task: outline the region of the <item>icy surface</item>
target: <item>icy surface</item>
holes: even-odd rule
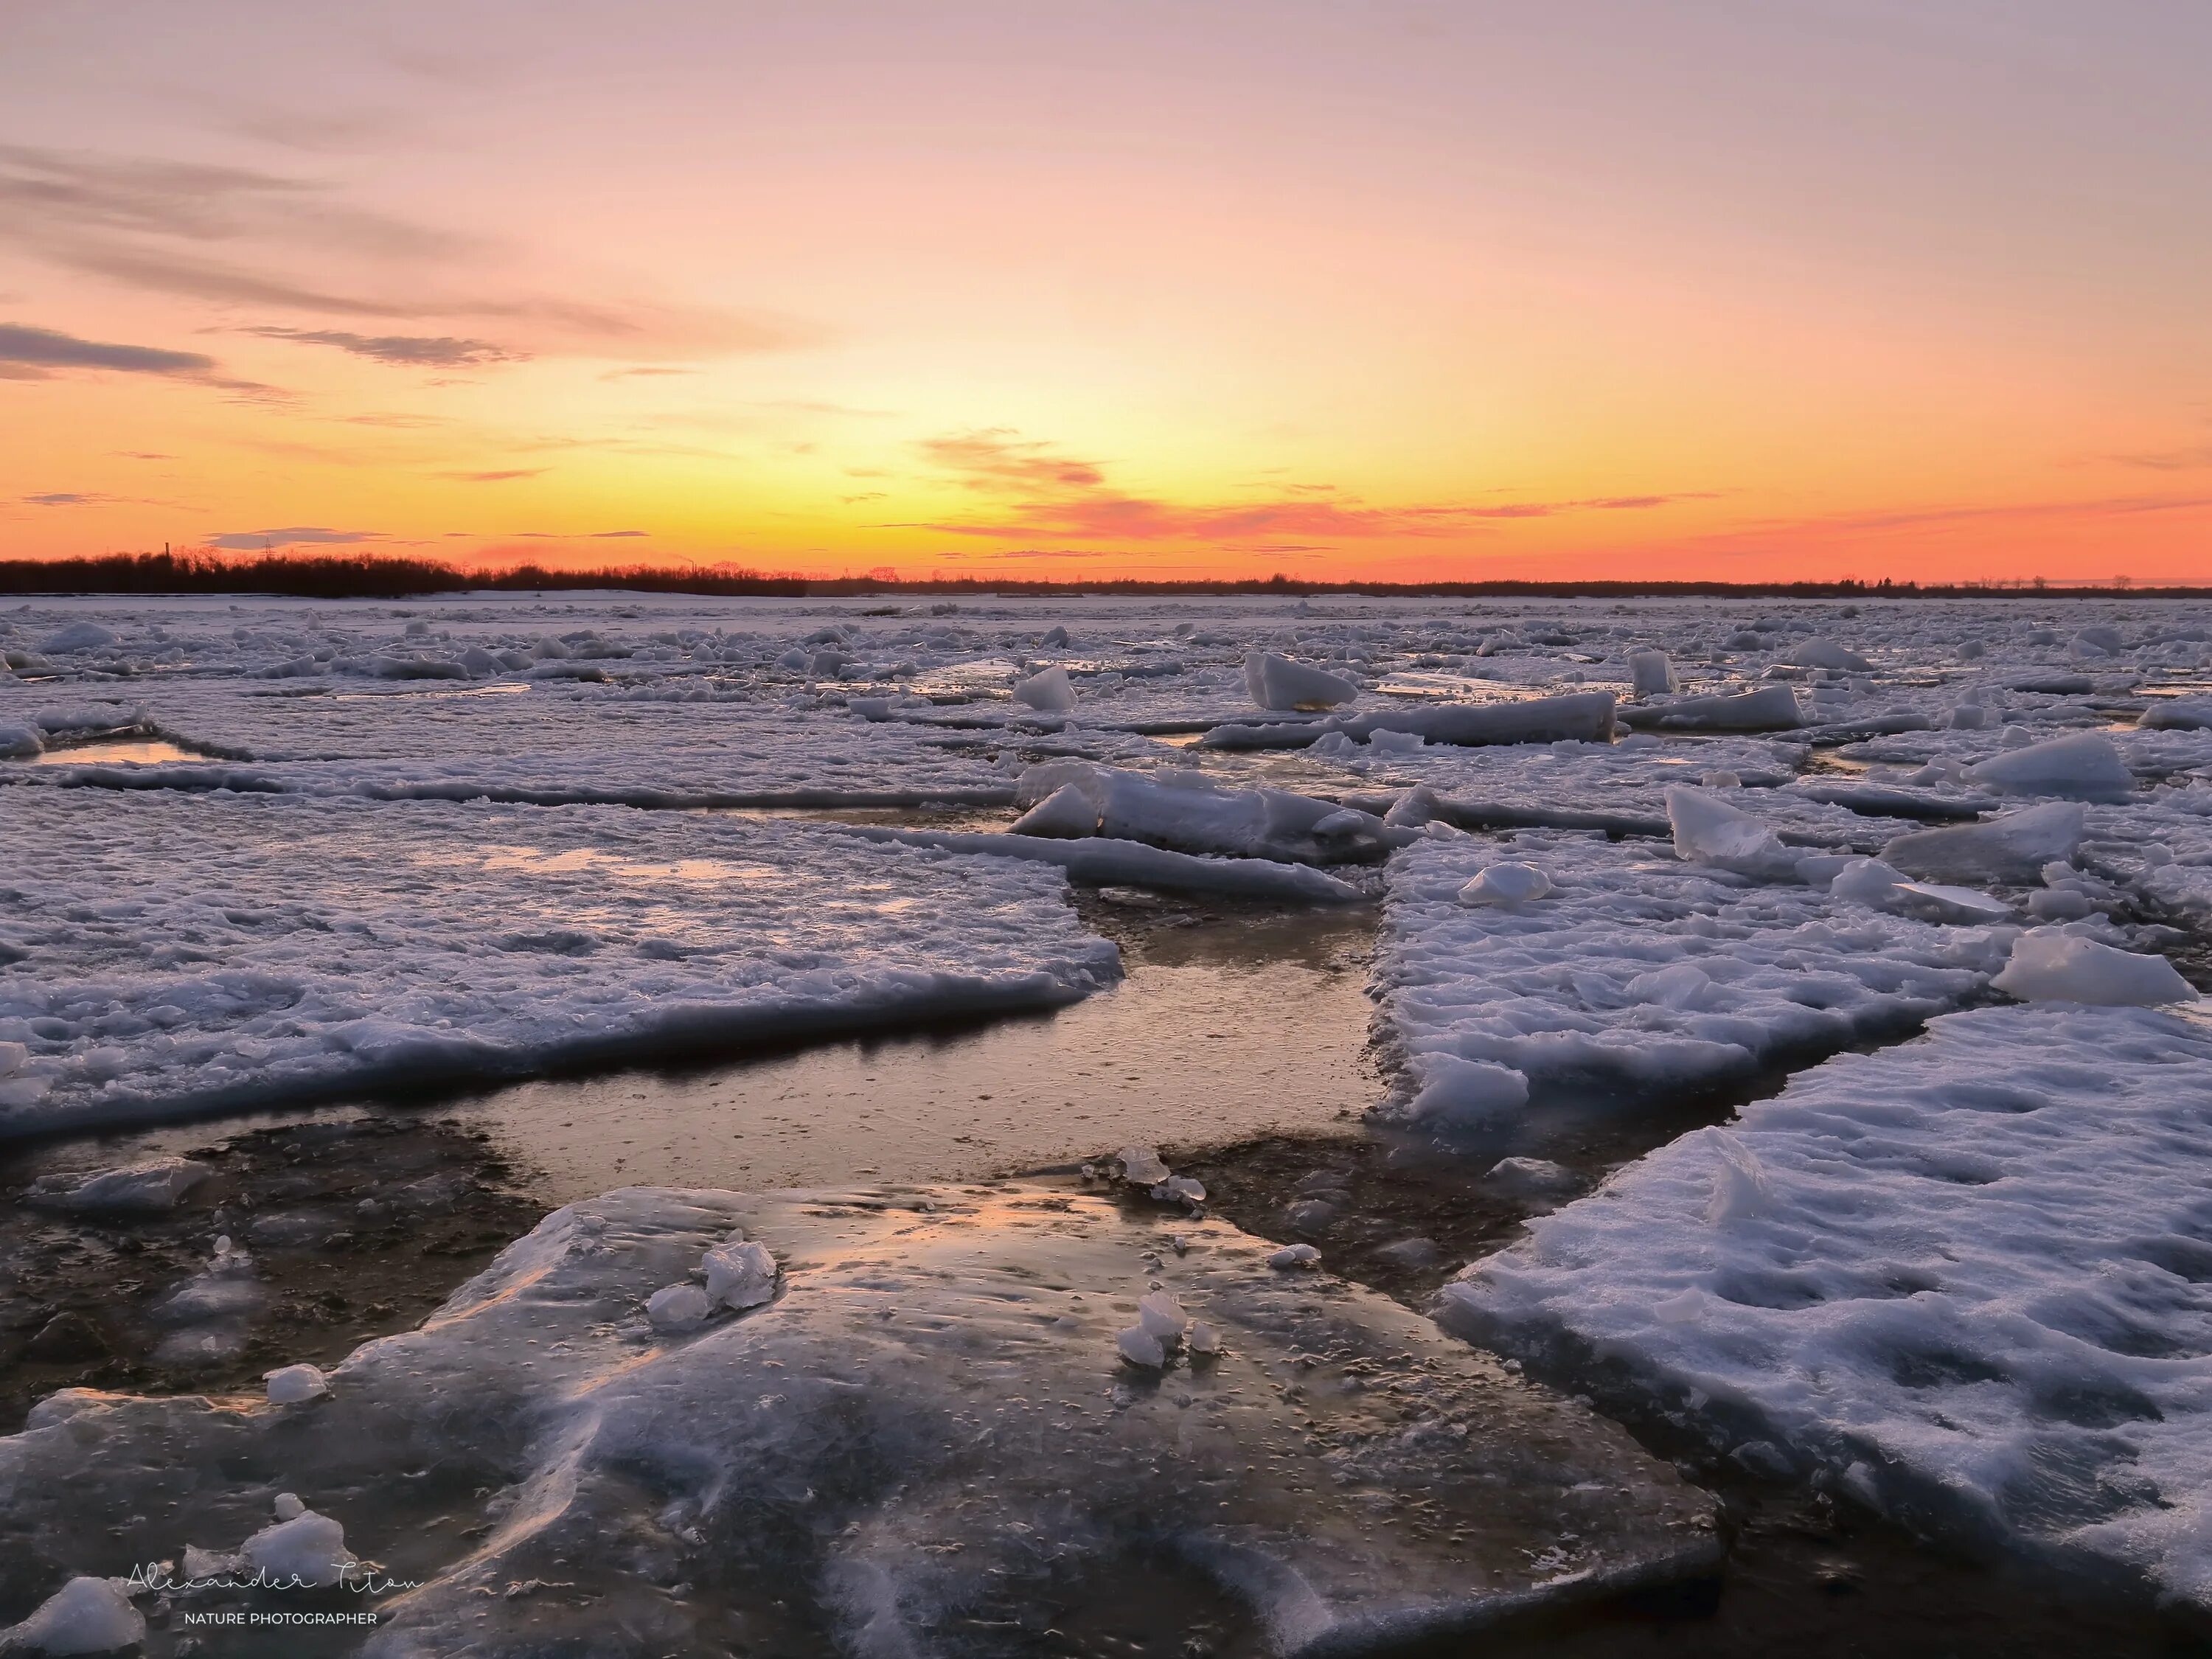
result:
[[[556,812],[413,803],[24,789],[10,792],[10,830],[56,855],[9,877],[12,902],[0,917],[0,1036],[26,1046],[0,1123],[7,1130],[115,1121],[357,1090],[392,1080],[525,1074],[562,1059],[616,1058],[943,1014],[1065,1003],[1115,977],[1113,947],[1083,933],[1065,902],[1060,873],[1037,864],[882,846],[794,823],[575,807]]]
[[[2015,928],[1944,927],[1869,908],[1795,881],[1756,885],[1731,872],[1681,862],[1662,846],[1531,830],[1504,847],[1474,841],[1426,842],[1398,855],[1389,870],[1384,1005],[1408,1062],[1413,1114],[1429,1121],[1510,1111],[1519,1103],[1512,1077],[1540,1089],[1674,1093],[1738,1076],[1790,1051],[1815,1052],[1904,1030],[1977,994],[2005,963]],[[1517,907],[1464,904],[1459,895],[1489,866],[1507,862],[1535,866],[1553,884],[1541,900]]]
[[[2212,1606],[2212,1243],[2205,1185],[2212,1142],[2212,1035],[2200,1020],[2141,1009],[2011,1008],[1969,1011],[1935,1021],[1923,1039],[1872,1055],[1841,1055],[1796,1079],[1779,1097],[1747,1107],[1734,1127],[1692,1133],[1613,1177],[1600,1192],[1532,1224],[1528,1239],[1470,1270],[1448,1291],[1441,1316],[1449,1327],[1601,1389],[1774,1474],[1817,1472],[1856,1498],[1972,1541],[2001,1544]]]
[[[231,1552],[319,1582],[362,1556],[423,1583],[384,1600],[369,1655],[540,1651],[555,1644],[607,1656],[716,1650],[934,1655],[1033,1651],[1055,1595],[1148,1594],[1165,1563],[1244,1607],[1271,1653],[1356,1654],[1427,1632],[1474,1630],[1506,1610],[1706,1571],[1717,1556],[1708,1500],[1589,1411],[1528,1386],[1395,1304],[1316,1273],[1271,1272],[1263,1243],[1217,1221],[1178,1222],[1183,1249],[1102,1200],[1044,1188],[778,1195],[626,1188],[555,1213],[416,1332],[368,1345],[332,1375],[332,1395],[305,1407],[62,1393],[0,1448],[0,1571],[15,1585],[68,1577],[66,1564]],[[774,1300],[678,1335],[648,1324],[641,1303],[737,1230],[774,1253],[782,1279]],[[264,1527],[276,1482],[304,1507]],[[195,1609],[240,1604],[218,1588],[185,1593]],[[191,1489],[189,1516],[164,1496]]]

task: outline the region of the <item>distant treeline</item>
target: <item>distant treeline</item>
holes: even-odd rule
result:
[[[703,567],[629,566],[556,570],[527,564],[491,572],[465,570],[426,559],[357,556],[266,554],[237,560],[210,554],[167,552],[59,560],[0,560],[0,594],[104,594],[252,593],[318,599],[396,598],[467,592],[604,589],[726,596],[825,597],[884,595],[1194,597],[1249,595],[1479,598],[2071,599],[2075,598],[2212,598],[2212,587],[2132,584],[2047,586],[2041,582],[1932,584],[1850,580],[1794,582],[1494,580],[1411,583],[1301,580],[1284,575],[1236,580],[900,579],[883,574],[830,579],[769,574],[728,564]]]

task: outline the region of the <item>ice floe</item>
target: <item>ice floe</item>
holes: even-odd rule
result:
[[[398,1080],[515,1076],[564,1059],[618,1058],[982,1010],[1048,1006],[1073,1000],[1116,976],[1114,948],[1083,933],[1064,901],[1061,874],[1032,861],[951,858],[777,822],[574,808],[557,812],[277,797],[136,795],[118,802],[74,791],[12,791],[10,831],[46,855],[9,876],[13,899],[0,921],[0,1039],[23,1045],[25,1057],[4,1079],[0,1128],[18,1133],[325,1096]]]
[[[1709,1085],[1793,1053],[1811,1054],[1906,1029],[1983,991],[2007,960],[2016,927],[1949,927],[1870,909],[1796,879],[1758,884],[1731,871],[1684,862],[1662,848],[1553,832],[1528,831],[1504,848],[1479,842],[1425,842],[1398,854],[1388,871],[1384,963],[1378,971],[1385,1007],[1409,1066],[1405,1111],[1435,1125],[1514,1112],[1534,1089],[1660,1095]],[[1540,903],[1467,906],[1459,895],[1491,866],[1533,862],[1553,883]]]
[[[1692,1133],[1614,1176],[1600,1192],[1532,1223],[1528,1240],[1468,1270],[1440,1304],[1444,1324],[1774,1476],[1814,1474],[1857,1500],[1966,1542],[2017,1550],[2100,1577],[2212,1607],[2212,1211],[2205,1198],[2207,1147],[2212,1147],[2212,1034],[2197,1018],[2144,1009],[2035,1006],[1972,1010],[1934,1020],[1923,1038],[1870,1055],[1843,1054],[1796,1077],[1778,1097],[1749,1105],[1731,1127]]]
[[[64,1391],[0,1445],[0,1571],[11,1585],[52,1587],[146,1559],[241,1567],[310,1585],[377,1572],[420,1582],[403,1595],[348,1598],[382,1614],[362,1651],[386,1659],[454,1650],[522,1652],[558,1644],[611,1659],[720,1646],[930,1656],[1030,1651],[1066,1592],[1140,1596],[1166,1561],[1243,1606],[1271,1653],[1352,1655],[1481,1628],[1506,1615],[1709,1572],[1718,1554],[1710,1500],[1589,1411],[1523,1382],[1394,1304],[1318,1273],[1272,1272],[1267,1246],[1218,1221],[1181,1222],[1182,1253],[1106,1201],[1046,1188],[763,1194],[626,1189],[554,1213],[416,1331],[369,1344],[337,1368],[306,1433],[289,1407]],[[643,1301],[738,1229],[773,1252],[786,1288],[774,1300],[678,1334],[647,1322]],[[170,1593],[194,1611],[250,1604],[218,1579]],[[99,1592],[70,1589],[70,1616],[125,1613]]]

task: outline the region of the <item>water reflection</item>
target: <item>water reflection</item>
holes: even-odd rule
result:
[[[46,765],[113,764],[151,764],[200,760],[209,757],[166,740],[119,740],[52,748],[38,757],[34,763]]]
[[[1364,1048],[1371,1006],[1364,990],[1371,917],[1361,915],[1204,917],[1170,905],[1149,912],[1123,934],[1127,981],[1058,1013],[999,1022],[969,1031],[848,1041],[714,1068],[617,1073],[526,1083],[459,1103],[453,1115],[542,1175],[532,1189],[558,1203],[627,1183],[746,1188],[833,1184],[878,1176],[920,1181],[965,1179],[1003,1170],[1054,1164],[1134,1140],[1213,1140],[1339,1127],[1378,1099],[1382,1088]]]

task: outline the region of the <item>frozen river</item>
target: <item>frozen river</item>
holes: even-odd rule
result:
[[[149,1652],[186,1652],[197,1616],[272,1605],[237,1580],[281,1561],[312,1611],[374,1606],[376,1624],[318,1626],[316,1652],[537,1651],[551,1630],[589,1632],[594,1652],[1391,1651],[1415,1638],[1632,1644],[1659,1617],[1718,1652],[1970,1614],[2010,1651],[2153,1650],[2211,1606],[2209,1226],[2212,1048],[2191,988],[2212,902],[2208,617],[2163,603],[1421,605],[1361,600],[877,605],[562,595],[400,605],[51,601],[1,618],[0,1113],[9,1188],[9,1488],[0,1610],[37,1639],[143,1626]],[[1864,1600],[1823,1626],[1828,1577]],[[350,1589],[370,1563],[419,1587]],[[166,1559],[162,1588],[108,1583]]]

